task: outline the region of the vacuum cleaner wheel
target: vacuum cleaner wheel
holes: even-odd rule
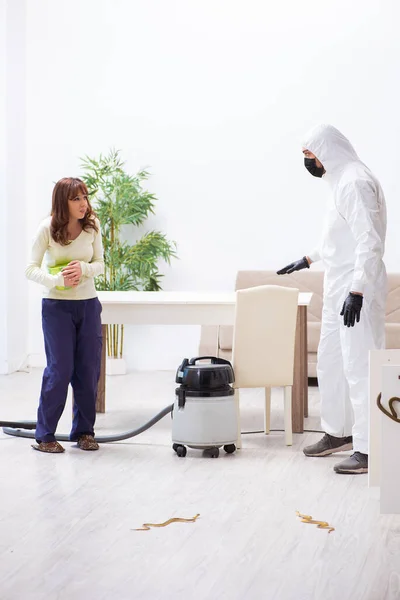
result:
[[[173,447],[173,449],[179,457],[185,457],[187,453],[187,451],[186,447],[180,444],[175,444],[174,442]]]
[[[224,449],[226,453],[231,454],[235,452],[236,451],[236,447],[235,444],[229,444],[224,446]]]
[[[214,458],[218,458],[219,456],[219,448],[217,447],[213,447],[211,448],[206,448],[203,452],[204,457]]]

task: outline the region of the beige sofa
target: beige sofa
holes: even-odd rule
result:
[[[322,305],[323,271],[305,270],[288,275],[278,276],[274,271],[239,271],[237,275],[235,289],[244,289],[261,285],[279,285],[298,288],[302,292],[312,292],[313,296],[311,304],[308,309],[308,374],[311,379],[316,377],[317,350],[320,336],[321,325]],[[388,297],[386,311],[386,348],[391,349],[400,349],[400,274],[393,273],[388,275]],[[232,344],[233,332],[231,326],[202,326],[199,355],[213,355],[230,360],[232,352]]]

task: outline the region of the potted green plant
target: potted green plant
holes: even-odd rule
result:
[[[170,265],[171,258],[176,258],[176,243],[168,240],[163,232],[152,230],[147,232],[133,244],[129,244],[121,235],[123,226],[139,227],[143,225],[150,214],[154,214],[154,207],[157,197],[143,188],[143,182],[148,179],[149,174],[146,170],[142,170],[131,176],[125,169],[118,150],[110,150],[108,155],[93,158],[86,156],[82,158],[83,180],[87,185],[92,204],[101,222],[105,269],[104,274],[96,279],[97,290],[116,291],[127,291],[132,290],[157,291],[161,289],[161,280],[163,276],[159,269],[159,260],[162,259]],[[127,372],[123,357],[124,333],[124,325],[109,325],[107,332],[107,370],[109,374]]]

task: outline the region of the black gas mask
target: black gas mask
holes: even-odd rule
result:
[[[316,163],[316,159],[314,158],[304,158],[304,163],[305,167],[313,176],[321,178],[325,173],[325,169],[322,167],[318,167]]]

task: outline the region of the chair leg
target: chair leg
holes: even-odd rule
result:
[[[265,399],[264,420],[264,432],[266,435],[270,433],[270,428],[271,406],[271,388],[265,388]]]
[[[284,391],[284,419],[285,437],[285,441],[286,445],[291,446],[292,444],[292,386],[285,386]]]
[[[242,448],[241,433],[241,429],[240,410],[240,398],[239,389],[235,389],[235,398],[237,414],[237,437],[236,446],[237,450]]]

